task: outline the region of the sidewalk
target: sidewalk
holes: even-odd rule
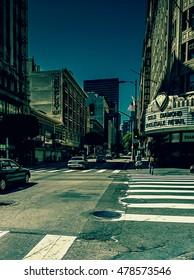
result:
[[[52,168],[53,166],[53,168],[57,167],[55,168],[60,168],[62,166],[66,166],[64,165],[68,162],[59,161],[61,162],[51,162],[43,163],[31,164],[25,165],[23,166],[30,169],[39,168]]]

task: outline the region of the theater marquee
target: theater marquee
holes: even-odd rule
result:
[[[160,93],[156,98],[156,99],[151,102],[148,107],[145,118],[145,132],[152,132],[161,130],[166,131],[177,129],[184,130],[188,127],[194,126],[194,116],[192,108],[193,108],[193,99],[185,99],[181,97],[175,96],[168,96],[164,93]]]

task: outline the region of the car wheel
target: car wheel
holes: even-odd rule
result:
[[[3,191],[6,189],[7,185],[6,180],[5,179],[1,179],[0,182],[0,190]]]
[[[30,178],[29,174],[26,174],[25,179],[25,183],[28,183],[30,179]]]

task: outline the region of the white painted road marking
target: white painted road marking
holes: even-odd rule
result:
[[[51,235],[46,235],[23,259],[26,260],[61,260],[68,250],[76,238],[75,236],[71,236]]]
[[[138,184],[139,186],[139,184],[146,185],[152,184],[156,186],[163,185],[188,185],[186,184],[191,185],[194,187],[194,182],[192,181],[181,181],[177,182],[173,181],[174,182],[168,181],[147,181],[143,182],[137,181],[132,181],[128,183],[134,185]]]
[[[177,186],[166,184],[168,185],[153,185],[155,184],[149,185],[145,185],[139,184],[131,185],[128,183],[130,187],[130,189],[139,187],[144,188],[161,188],[159,189],[166,188],[178,188],[176,189],[180,188],[184,189],[185,187],[186,189],[189,188],[194,189],[193,183],[192,185],[185,185],[187,186],[181,185],[175,185]]]
[[[8,231],[0,231],[0,237],[4,236],[6,234],[10,232]]]
[[[183,199],[194,200],[194,196],[182,196],[176,195],[178,196],[168,195],[157,195],[159,196],[155,195],[128,195],[130,196],[126,196],[125,199],[128,198],[135,199],[133,198],[138,199],[175,199],[179,200]]]
[[[103,169],[96,171],[96,173],[102,173],[106,171],[106,169]]]
[[[189,204],[173,203],[175,204],[171,203],[129,203],[131,204],[126,203],[126,206],[129,208],[158,208],[175,209],[194,209],[194,204]]]
[[[113,219],[112,221],[135,221],[152,222],[163,222],[180,223],[194,223],[194,217],[190,216],[175,216],[157,215],[149,215],[131,214],[126,214],[117,219]]]
[[[157,190],[159,189],[148,189],[150,190],[146,189],[133,189],[131,190],[130,190],[126,193],[142,193],[140,192],[145,193],[194,193],[194,190],[175,190],[163,189]]]
[[[112,173],[116,174],[120,172],[122,170],[114,170]]]

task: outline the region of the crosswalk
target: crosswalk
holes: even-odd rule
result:
[[[77,169],[71,169],[64,168],[60,169],[50,169],[52,170],[46,169],[31,169],[31,173],[35,174],[44,173],[48,173],[52,174],[59,173],[77,173],[82,174],[89,173],[93,173],[100,174],[108,172],[113,174],[117,174],[121,172],[123,170],[117,169],[114,170],[110,169],[87,169],[83,170]]]
[[[154,176],[154,177],[145,175],[137,176],[131,175],[129,180],[123,183],[128,183],[128,191],[121,197],[119,197],[118,202],[125,207],[126,211],[121,216],[121,217],[109,220],[110,223],[123,221],[127,222],[152,223],[174,223],[182,225],[187,224],[194,224],[194,180],[192,177],[184,176],[178,179],[168,176]],[[61,260],[68,256],[68,252],[74,250],[73,244],[79,241],[79,236],[58,235],[46,233],[46,234],[38,236],[37,234],[32,236],[27,233],[26,241],[29,238],[34,238],[33,244],[31,241],[31,246],[25,246],[21,255],[21,248],[16,248],[19,252],[18,259],[29,260]],[[9,243],[8,239],[16,240],[19,233],[15,233],[7,230],[4,231],[0,229],[0,244],[4,244],[4,240]],[[12,259],[11,255],[7,255],[5,259]],[[96,171],[106,172],[106,169],[95,170]],[[113,174],[117,174],[119,171],[112,170]],[[92,172],[88,170],[84,170],[85,173]],[[15,241],[14,246],[17,246],[17,241]]]
[[[152,222],[186,223],[190,223],[194,224],[194,181],[192,178],[188,178],[188,176],[182,177],[177,179],[171,176],[167,177],[157,176],[159,177],[153,177],[145,175],[146,176],[132,176],[128,184],[129,188],[127,192],[125,197],[120,197],[119,200],[120,203],[127,208],[126,214],[122,216],[119,220],[131,221]],[[172,209],[175,209],[172,216],[171,212],[167,213],[169,209],[172,211]],[[155,210],[156,214],[153,214]]]

